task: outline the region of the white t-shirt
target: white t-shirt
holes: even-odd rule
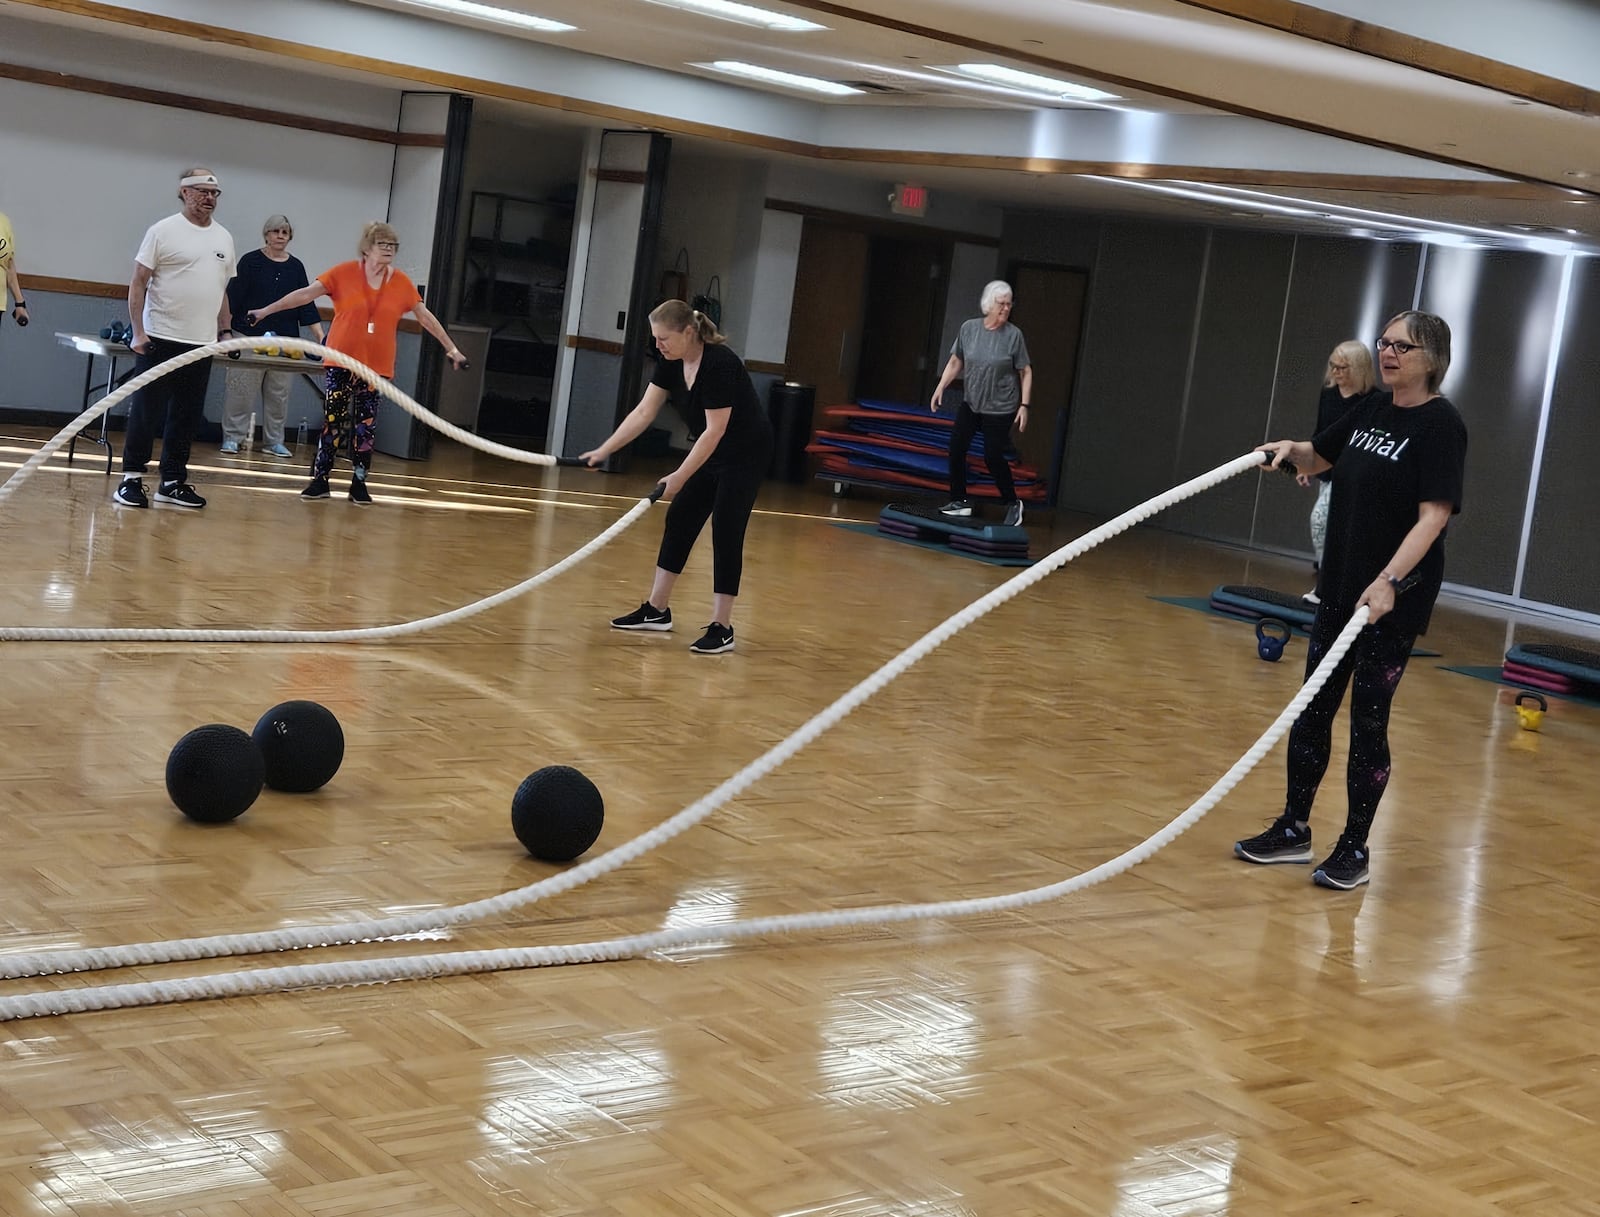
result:
[[[231,234],[216,221],[205,227],[196,226],[179,212],[158,222],[147,231],[136,255],[136,261],[153,272],[148,284],[143,321],[146,335],[192,345],[208,344],[216,340],[224,293],[235,269],[235,249]]]

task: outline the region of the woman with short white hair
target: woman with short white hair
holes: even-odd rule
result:
[[[242,256],[227,290],[236,335],[298,337],[303,326],[309,328],[314,341],[323,342],[324,330],[318,309],[312,303],[257,318],[253,324],[246,316],[254,306],[272,301],[308,286],[309,280],[303,262],[286,251],[294,233],[288,217],[279,214],[269,217],[262,226],[263,246]],[[259,401],[262,408],[262,451],[283,459],[293,455],[285,443],[285,427],[293,376],[291,372],[233,363],[228,369],[222,421],[223,435],[221,454],[236,454],[249,438],[250,417]]]
[[[1031,363],[1022,332],[1009,321],[1014,298],[1011,286],[1003,280],[988,282],[980,296],[981,317],[963,322],[929,406],[937,413],[945,390],[957,378],[964,380],[963,403],[956,408],[956,418],[950,442],[948,471],[950,499],[940,510],[947,516],[970,517],[975,506],[967,494],[967,457],[973,438],[981,430],[984,437],[984,460],[1005,505],[1005,525],[1020,526],[1024,513],[1005,454],[1012,426],[1026,430],[1032,383]]]

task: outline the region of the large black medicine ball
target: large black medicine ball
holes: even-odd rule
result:
[[[171,748],[165,772],[166,787],[175,805],[192,821],[217,824],[235,819],[252,805],[262,789],[266,767],[260,750],[246,732],[227,724],[208,724],[188,732]]]
[[[344,736],[337,718],[324,706],[309,700],[295,700],[279,704],[265,713],[255,725],[252,736],[264,759],[266,785],[277,791],[301,793],[316,790],[332,779],[341,764],[344,751]]]
[[[557,765],[542,768],[528,776],[519,786],[512,800],[512,822],[515,835],[532,856],[544,861],[557,862],[571,861],[585,852],[597,839],[602,829],[604,810],[603,798],[595,784],[576,768]]]

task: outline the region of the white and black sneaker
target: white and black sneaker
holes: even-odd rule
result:
[[[183,482],[159,484],[154,497],[155,502],[192,509],[203,509],[206,505],[206,499],[200,496],[190,484]]]
[[[611,621],[612,628],[623,630],[666,632],[672,630],[672,618],[670,609],[657,609],[647,600],[636,610]]]
[[[733,650],[735,645],[734,633],[731,627],[715,622],[708,624],[703,635],[690,645],[691,652],[700,655],[713,655]]]
[[[1021,527],[1024,511],[1023,503],[1018,499],[1007,505],[1003,521],[1005,527]]]
[[[141,478],[125,478],[113,493],[113,500],[116,505],[135,508],[149,508],[150,503]]]
[[[947,516],[970,517],[973,513],[973,503],[971,499],[963,498],[951,500],[939,508],[940,513]]]

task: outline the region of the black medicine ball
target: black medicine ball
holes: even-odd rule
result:
[[[344,736],[337,718],[325,707],[313,701],[296,700],[279,704],[265,713],[256,724],[251,735],[264,757],[266,785],[275,790],[300,793],[314,791],[327,783],[336,773],[342,761],[344,750]]]
[[[235,819],[252,805],[262,789],[266,767],[260,750],[246,732],[226,724],[208,724],[188,732],[174,746],[169,755],[165,775],[167,789],[175,805],[192,821],[217,824]]]
[[[519,786],[512,801],[512,823],[515,835],[532,856],[544,861],[561,862],[571,861],[585,852],[597,839],[602,829],[604,812],[603,798],[594,783],[574,767],[556,765],[542,768],[527,777]]]

